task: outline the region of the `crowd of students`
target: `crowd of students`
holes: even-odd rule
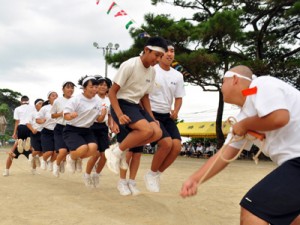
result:
[[[13,159],[23,154],[29,159],[33,174],[37,166],[52,171],[54,176],[59,177],[66,167],[72,173],[82,171],[82,160],[87,158],[87,164],[83,179],[86,186],[99,187],[99,175],[105,163],[112,172],[120,175],[120,180],[117,187],[121,195],[136,195],[140,193],[135,181],[140,162],[143,145],[150,143],[157,143],[157,150],[152,159],[151,167],[144,177],[146,188],[151,192],[160,192],[160,176],[175,160],[181,149],[181,138],[175,123],[182,104],[182,98],[185,94],[182,74],[170,67],[174,57],[174,45],[159,37],[151,37],[147,42],[140,56],[132,58],[122,63],[112,83],[106,78],[95,76],[84,76],[78,82],[82,89],[82,94],[72,97],[75,85],[72,81],[63,82],[63,96],[59,98],[55,91],[50,91],[45,102],[41,98],[34,101],[35,108],[29,104],[29,99],[25,95],[21,99],[21,106],[15,109],[14,116],[16,121],[13,136],[16,141],[8,156],[3,176],[8,176]],[[215,154],[202,166],[184,182],[180,193],[183,198],[197,194],[198,185],[212,177],[225,168],[231,159],[237,155],[245,140],[241,139],[233,143],[229,142],[234,135],[243,137],[251,131],[261,132],[265,136],[263,152],[278,164],[277,168],[255,185],[241,200],[241,224],[246,225],[259,224],[263,225],[272,224],[300,224],[300,194],[300,145],[298,135],[300,131],[300,92],[293,87],[276,78],[265,76],[257,78],[247,66],[240,65],[232,68],[224,74],[222,88],[224,102],[237,105],[241,109],[223,148]],[[108,129],[117,134],[117,143],[110,145],[108,138]],[[129,179],[125,178],[129,168]],[[91,174],[94,167],[96,172]]]

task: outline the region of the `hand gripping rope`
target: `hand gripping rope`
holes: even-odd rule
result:
[[[240,155],[244,149],[248,142],[252,142],[257,139],[261,141],[262,142],[262,146],[261,147],[257,153],[253,158],[253,159],[257,165],[258,163],[258,158],[262,151],[264,147],[265,143],[265,135],[263,134],[252,131],[249,131],[243,136],[232,135],[232,136],[228,142],[229,143],[224,144],[220,150],[219,149],[220,152],[218,156],[208,169],[204,174],[199,181],[198,185],[199,185],[203,182],[214,166],[219,159],[223,160],[225,162],[230,163],[237,159]],[[231,143],[241,141],[239,140],[246,140],[240,149],[237,155],[231,159],[225,159],[224,156],[224,151]],[[234,124],[238,121],[233,117],[230,117],[226,120],[232,125]]]

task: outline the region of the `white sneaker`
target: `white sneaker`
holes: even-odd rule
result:
[[[59,174],[60,166],[58,166],[56,162],[55,162],[53,166],[53,174],[55,177],[59,177]]]
[[[25,140],[24,149],[25,151],[29,151],[31,146],[30,137],[29,137]]]
[[[67,162],[63,161],[60,163],[59,170],[59,172],[62,173],[66,172],[65,171],[65,163]]]
[[[131,195],[131,192],[128,185],[127,181],[120,180],[118,183],[117,189],[119,190],[120,194],[121,195],[126,196]]]
[[[36,166],[36,167],[40,167],[41,165],[41,163],[38,155],[34,157],[35,162]]]
[[[149,190],[147,191],[154,192],[159,192],[160,190],[160,178],[159,176],[160,174],[153,175],[151,171],[147,172],[144,176],[144,181],[145,179],[146,188]]]
[[[134,182],[128,182],[128,186],[130,191],[131,191],[132,195],[135,196],[140,194],[140,191],[137,187],[136,183]]]
[[[34,158],[31,153],[30,155],[29,153],[29,157],[28,160],[31,168],[33,168],[34,162]]]
[[[75,160],[71,159],[70,155],[67,155],[66,160],[67,163],[66,166],[69,172],[74,173],[75,173]]]
[[[81,173],[82,171],[82,159],[80,158],[78,158],[75,163],[76,172]]]
[[[85,173],[83,175],[83,180],[85,184],[85,186],[90,188],[94,187],[94,183],[92,177],[89,175]]]
[[[126,153],[129,151],[127,150],[126,150],[122,153],[120,163],[120,168],[124,170],[127,170],[128,168],[128,163],[126,161]]]
[[[18,139],[18,142],[17,149],[19,153],[23,153],[24,149],[23,148],[23,140],[22,139]]]
[[[41,169],[46,170],[47,166],[47,162],[42,158],[41,163],[41,167],[40,165]]]
[[[53,162],[49,161],[47,163],[47,168],[50,172],[53,171]]]
[[[115,150],[113,149],[119,145],[114,145],[105,151],[105,156],[107,160],[106,164],[110,171],[111,170],[114,173],[119,175],[120,165],[121,156],[117,156],[113,150]]]
[[[3,176],[9,176],[9,169],[5,169],[3,173]]]
[[[99,188],[100,184],[99,186],[100,182],[99,177],[100,175],[96,173],[93,173],[92,176],[93,183],[95,188]]]
[[[31,174],[34,175],[38,174],[37,173],[36,169],[31,168],[33,169],[31,169]]]

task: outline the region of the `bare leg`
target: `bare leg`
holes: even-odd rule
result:
[[[95,155],[97,156],[94,156],[90,157],[87,163],[86,168],[86,172],[87,174],[91,174],[91,172],[93,168],[95,165],[95,164],[99,158],[100,157],[100,153],[99,152]]]
[[[133,153],[131,159],[129,166],[130,164],[130,172],[129,179],[134,180],[135,180],[139,167],[140,163],[141,153]]]
[[[104,153],[105,152],[101,152],[100,155],[100,159],[98,163],[98,165],[96,169],[96,173],[100,173],[103,169],[105,165],[106,161],[106,159]]]
[[[292,225],[300,225],[300,215],[297,217],[296,218],[291,224]]]
[[[10,169],[10,168],[12,164],[12,157],[10,156],[9,155],[6,161],[6,169]]]
[[[181,141],[178,139],[174,139],[172,140],[173,144],[170,153],[168,154],[163,163],[159,168],[158,170],[161,172],[164,172],[176,159],[180,152],[181,148]]]
[[[171,150],[172,146],[172,139],[169,137],[161,139],[158,143],[158,148],[156,152],[153,157],[151,167],[151,171],[156,172],[157,172],[168,156]],[[161,170],[160,172],[162,172]]]
[[[68,153],[67,149],[65,148],[61,148],[60,150],[59,148],[59,153],[57,155],[56,160],[56,164],[59,166],[60,165],[62,161],[64,161]]]
[[[268,225],[269,223],[256,216],[247,210],[243,208],[241,208],[240,225]]]

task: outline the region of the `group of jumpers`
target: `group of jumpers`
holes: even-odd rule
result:
[[[182,104],[182,99],[185,95],[183,75],[171,67],[175,54],[174,45],[160,37],[153,37],[148,40],[140,56],[129,59],[123,63],[114,78],[113,83],[107,78],[99,76],[84,76],[78,82],[83,92],[76,96],[72,97],[76,85],[70,81],[64,82],[62,86],[63,96],[58,98],[58,92],[50,91],[45,102],[41,98],[34,101],[35,109],[29,104],[29,99],[25,95],[21,99],[21,105],[15,109],[14,116],[16,124],[13,136],[17,141],[10,152],[3,175],[8,177],[13,158],[17,158],[21,153],[28,157],[33,173],[36,173],[36,167],[40,165],[41,169],[52,171],[53,175],[57,177],[66,169],[72,173],[82,171],[82,159],[87,158],[86,168],[83,177],[85,185],[91,187],[99,187],[99,176],[106,162],[109,169],[120,176],[117,187],[121,195],[136,195],[140,193],[136,185],[135,179],[137,174],[144,145],[150,143],[157,144],[158,148],[153,157],[151,167],[144,177],[147,189],[151,192],[160,192],[160,176],[175,160],[181,149],[181,137],[175,122]],[[117,143],[110,146],[109,130],[117,134]],[[126,179],[128,167],[129,169],[129,179]],[[29,147],[29,140],[30,136],[31,147]],[[116,155],[116,159],[112,157]]]
[[[160,175],[173,163],[180,151],[180,135],[174,121],[177,117],[182,103],[182,98],[185,94],[182,75],[170,67],[174,57],[174,49],[173,45],[160,37],[151,37],[147,42],[140,56],[132,58],[122,63],[108,92],[109,101],[104,103],[97,94],[100,90],[99,81],[104,79],[90,76],[81,78],[78,84],[83,88],[83,93],[77,96],[64,99],[65,105],[58,101],[56,92],[49,92],[48,99],[50,105],[44,106],[40,109],[42,101],[38,99],[35,103],[38,112],[32,125],[31,140],[33,169],[38,161],[38,156],[42,155],[41,167],[50,166],[56,160],[52,171],[56,175],[63,171],[65,158],[67,169],[72,172],[81,170],[82,159],[88,158],[86,170],[83,176],[85,184],[95,186],[99,185],[99,175],[105,163],[112,172],[120,175],[118,186],[121,195],[135,195],[140,193],[134,180],[139,166],[141,146],[150,143],[157,143],[158,147],[153,157],[150,170],[144,176],[146,187],[149,191],[160,192]],[[300,143],[298,135],[300,131],[300,92],[290,85],[276,78],[267,76],[256,77],[248,66],[239,65],[232,68],[224,74],[222,88],[224,102],[240,106],[240,111],[223,147],[202,166],[184,182],[180,193],[182,197],[196,196],[198,185],[212,177],[225,168],[231,159],[237,155],[245,140],[239,138],[237,142],[230,143],[232,136],[243,136],[252,131],[263,133],[265,137],[263,153],[270,157],[278,166],[275,170],[270,173],[251,189],[241,200],[241,215],[240,220],[242,225],[266,225],[270,224],[279,225],[300,225],[300,172]],[[26,151],[29,142],[23,131],[27,128],[15,114],[17,128],[13,135],[19,140],[15,143],[15,148],[21,151],[23,142]],[[93,132],[92,126],[99,130],[106,126],[101,132],[108,139],[108,128],[117,135],[117,143],[108,147],[98,133]],[[41,128],[41,152],[35,149],[35,136]],[[17,151],[10,151],[7,165],[13,157],[17,157]],[[67,81],[62,87],[74,89],[75,84]],[[56,139],[59,135],[60,148],[55,151]],[[97,164],[95,176],[90,176],[93,166]],[[67,123],[57,126],[58,118]],[[125,180],[128,167],[130,171],[129,180]],[[111,83],[106,80],[107,90]],[[66,150],[60,152],[64,143]],[[9,175],[8,170],[4,170],[4,175]]]

